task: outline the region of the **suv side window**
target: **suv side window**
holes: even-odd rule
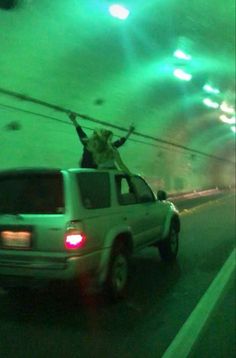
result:
[[[135,192],[131,183],[128,177],[121,175],[117,175],[115,178],[117,195],[119,204],[122,205],[129,205],[136,204],[137,202],[137,200]]]
[[[111,198],[110,179],[108,173],[100,173],[93,172],[89,173],[77,173],[77,181],[82,200],[83,206],[87,209],[92,209],[105,208],[110,207],[111,203]]]
[[[138,202],[143,202],[141,203],[147,202],[151,202],[155,201],[155,197],[152,191],[146,182],[141,178],[137,176],[135,176],[131,178],[131,181],[136,191],[138,198]]]

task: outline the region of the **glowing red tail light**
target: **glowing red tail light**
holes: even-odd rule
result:
[[[76,229],[68,229],[65,235],[65,245],[66,249],[78,249],[84,246],[86,239],[85,235]]]

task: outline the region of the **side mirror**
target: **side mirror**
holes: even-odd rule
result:
[[[157,198],[160,202],[161,201],[167,200],[167,193],[165,191],[161,190],[160,189],[157,193]]]

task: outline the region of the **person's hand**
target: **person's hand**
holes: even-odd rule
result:
[[[77,117],[76,113],[72,112],[70,112],[69,115],[69,117],[75,127],[77,127],[77,123],[76,118]]]
[[[73,122],[75,120],[77,116],[76,113],[72,112],[69,113],[69,117]]]
[[[131,124],[129,128],[129,133],[132,133],[133,132],[135,128],[134,124]]]

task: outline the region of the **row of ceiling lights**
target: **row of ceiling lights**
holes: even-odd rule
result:
[[[225,101],[220,104],[210,98],[204,98],[203,103],[207,106],[214,109],[218,109],[220,108],[223,113],[220,114],[219,119],[223,122],[232,125],[232,131],[236,132],[236,126],[233,126],[233,124],[236,124],[235,112],[235,108],[228,105]],[[121,20],[126,20],[131,12],[124,6],[120,4],[111,4],[109,7],[109,11],[112,16]],[[184,81],[191,81],[193,76],[181,68],[174,68],[173,75],[177,78]],[[192,56],[186,53],[180,49],[177,49],[174,53],[174,57],[180,60],[185,61],[192,61]],[[204,91],[212,95],[213,94],[218,95],[220,92],[220,90],[211,86],[210,84],[206,84],[202,87]]]
[[[232,132],[236,132],[236,126],[233,124],[236,124],[235,112],[235,108],[231,106],[224,101],[221,104],[216,101],[212,100],[209,96],[203,99],[203,104],[210,108],[219,109],[223,112],[219,115],[219,119],[224,123],[230,124]],[[109,11],[112,16],[121,20],[127,19],[131,12],[124,6],[119,4],[113,4],[109,6]],[[184,81],[191,81],[193,77],[191,73],[186,72],[183,68],[174,68],[173,75],[177,78]],[[178,49],[174,52],[173,56],[179,60],[184,62],[188,62],[192,60],[192,56],[186,53],[180,49]],[[204,92],[208,93],[210,95],[220,95],[220,90],[214,87],[210,84],[206,83],[203,87]]]
[[[236,128],[235,123],[236,125],[235,109],[234,107],[229,105],[226,101],[222,101],[220,104],[217,100],[212,100],[211,96],[216,96],[220,94],[220,89],[213,87],[211,84],[207,83],[203,86],[203,91],[209,95],[209,96],[204,98],[203,100],[203,104],[210,108],[222,110],[219,116],[219,119],[223,122],[231,125],[231,129],[234,133],[236,132]],[[174,75],[178,78],[185,81],[189,81],[192,79],[192,75],[184,70],[182,69],[176,68],[174,71]],[[186,61],[191,61],[192,59],[191,55],[187,54],[181,50],[179,49],[174,52],[174,57],[181,60]]]

